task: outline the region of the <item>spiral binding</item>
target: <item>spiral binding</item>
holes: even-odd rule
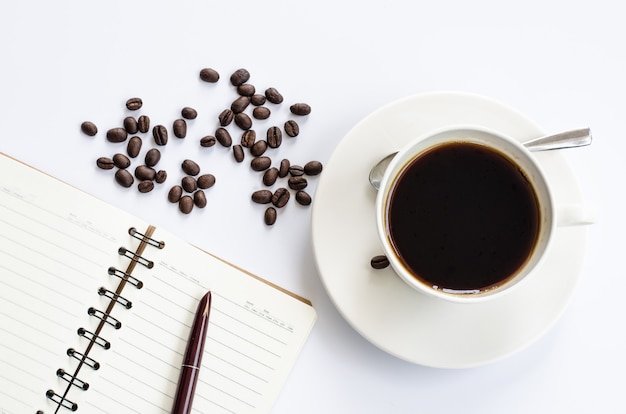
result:
[[[116,303],[127,309],[132,308],[132,302],[120,295],[127,284],[133,285],[138,289],[143,288],[143,282],[131,275],[138,263],[150,269],[154,267],[154,263],[142,256],[147,245],[160,249],[164,249],[165,243],[151,238],[156,228],[149,225],[145,233],[140,233],[132,226],[128,231],[129,235],[141,241],[135,252],[123,247],[118,248],[118,254],[124,256],[130,260],[126,271],[119,270],[114,267],[108,267],[108,274],[120,279],[115,291],[101,287],[97,290],[99,295],[109,299],[108,307],[103,311],[91,306],[87,312],[99,320],[97,328],[93,332],[82,327],[77,330],[78,335],[88,340],[85,351],[81,353],[73,348],[67,349],[67,355],[78,360],[78,364],[73,373],[60,368],[56,370],[56,375],[68,383],[63,393],[58,393],[51,389],[47,390],[46,397],[56,405],[54,413],[58,413],[61,408],[72,411],[78,411],[78,404],[70,400],[68,395],[74,387],[85,391],[89,389],[89,384],[77,377],[82,367],[87,366],[95,370],[100,369],[100,363],[88,356],[95,344],[108,351],[111,345],[101,334],[106,325],[120,330],[122,323],[111,315]],[[35,414],[44,414],[43,410],[38,410]]]

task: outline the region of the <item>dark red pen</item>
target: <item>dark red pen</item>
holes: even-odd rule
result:
[[[177,388],[171,413],[174,414],[187,414],[191,412],[192,404],[198,379],[205,342],[209,319],[211,303],[211,292],[209,291],[201,299],[193,322],[182,364]]]

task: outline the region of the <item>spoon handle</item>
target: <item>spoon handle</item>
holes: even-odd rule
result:
[[[583,128],[581,129],[577,129],[531,140],[523,143],[524,146],[530,151],[538,151],[585,146],[591,144],[592,138],[590,128]]]

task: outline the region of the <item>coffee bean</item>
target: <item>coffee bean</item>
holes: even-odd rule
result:
[[[264,217],[264,221],[266,225],[272,225],[275,223],[277,216],[277,212],[275,208],[273,207],[269,207],[265,210]]]
[[[179,209],[182,213],[187,214],[191,213],[192,209],[193,211],[194,202],[192,197],[188,195],[183,195],[178,202],[179,204]]]
[[[129,110],[133,111],[137,110],[141,108],[143,104],[142,99],[140,98],[134,97],[136,98],[131,98],[126,101],[126,106]]]
[[[260,140],[256,142],[255,142],[253,146],[250,149],[251,154],[256,157],[258,157],[265,153],[267,149],[267,142],[264,140]]]
[[[232,138],[229,132],[224,128],[218,128],[215,133],[215,136],[217,140],[222,146],[226,147],[230,147],[232,144]]]
[[[112,159],[107,157],[101,157],[96,160],[96,164],[98,168],[102,169],[107,170],[113,169],[115,165]]]
[[[255,144],[256,138],[256,132],[253,130],[247,130],[243,132],[241,140],[241,144],[243,147],[250,148]]]
[[[283,178],[287,176],[289,172],[290,166],[290,162],[288,159],[284,159],[280,162],[278,177]]]
[[[237,162],[241,162],[244,160],[244,156],[243,147],[240,145],[234,145],[233,148],[233,153],[234,157]]]
[[[291,176],[295,177],[302,176],[304,173],[304,169],[302,166],[296,165],[291,165],[289,168],[289,172]]]
[[[230,109],[225,109],[219,114],[218,118],[220,125],[224,127],[229,125],[232,122],[234,118],[234,112]]]
[[[248,115],[244,113],[237,113],[235,116],[234,120],[236,125],[240,128],[244,130],[249,130],[252,126],[252,121]]]
[[[283,96],[279,93],[277,89],[273,87],[269,88],[265,91],[265,96],[269,102],[276,104],[279,104],[283,102]]]
[[[134,136],[130,138],[130,139],[127,146],[127,153],[131,158],[135,158],[139,155],[142,145],[142,140],[139,136]]]
[[[388,258],[384,255],[377,255],[372,258],[370,263],[372,268],[377,269],[382,269],[388,267],[390,263],[389,262]]]
[[[187,174],[191,176],[195,176],[199,174],[200,170],[200,166],[194,161],[189,159],[185,159],[181,165],[182,170]]]
[[[160,161],[161,157],[161,152],[156,148],[150,148],[152,149],[148,150],[145,156],[145,163],[148,167],[152,167],[154,166]]]
[[[262,181],[267,186],[272,186],[276,181],[278,177],[278,169],[275,167],[271,167],[265,171]]]
[[[123,154],[119,153],[117,153],[112,157],[115,166],[118,168],[123,169],[127,168],[130,166],[131,162],[129,158]]]
[[[197,182],[195,178],[191,176],[186,176],[182,178],[181,183],[182,187],[186,192],[191,193],[192,193],[197,190]]]
[[[128,135],[127,131],[123,128],[119,127],[115,128],[113,128],[108,130],[106,136],[108,141],[110,142],[117,143],[125,141],[127,139]]]
[[[160,170],[156,173],[155,178],[155,182],[159,184],[160,184],[166,181],[167,177],[167,172],[164,170]]]
[[[140,193],[146,193],[152,191],[154,188],[154,182],[151,180],[142,180],[138,185],[138,189]]]
[[[149,131],[150,127],[150,118],[146,115],[140,115],[138,119],[138,128],[139,132],[145,133]]]
[[[138,124],[137,120],[133,117],[129,116],[124,118],[123,122],[124,128],[129,134],[136,134],[138,131]]]
[[[295,137],[299,135],[299,126],[296,121],[291,120],[287,120],[284,125],[284,129],[287,135],[291,137]]]
[[[301,176],[296,176],[298,177],[290,177],[288,180],[288,185],[291,189],[296,190],[302,190],[307,187],[308,183],[308,182],[305,177]]]
[[[186,137],[187,129],[187,125],[185,120],[183,119],[178,119],[174,121],[173,126],[173,132],[176,137],[180,138],[184,138]]]
[[[252,113],[254,118],[261,120],[268,119],[271,114],[271,113],[270,109],[264,106],[259,106],[255,108],[254,108]]]
[[[280,187],[273,193],[271,202],[275,206],[279,208],[281,208],[285,206],[289,200],[290,196],[290,195],[289,191],[285,188],[284,187]]]
[[[238,86],[237,89],[238,94],[242,95],[243,96],[251,97],[255,93],[255,89],[254,85],[245,83]]]
[[[248,106],[250,102],[250,98],[246,96],[240,96],[232,102],[230,110],[231,109],[235,114],[240,113],[244,111]]]
[[[185,119],[191,120],[196,119],[197,115],[197,111],[193,108],[189,107],[184,107],[181,111],[181,116]]]
[[[170,190],[168,193],[168,200],[173,203],[175,203],[179,202],[183,192],[183,188],[179,185],[174,185]]]
[[[251,168],[256,171],[263,171],[270,167],[271,163],[271,159],[269,157],[265,156],[260,156],[262,157],[257,157],[252,160],[251,163]]]
[[[197,180],[197,182],[198,188],[202,189],[206,189],[210,188],[215,184],[216,180],[215,176],[211,174],[204,174],[200,176],[199,176]]]
[[[132,175],[125,169],[118,169],[115,174],[115,179],[117,183],[127,188],[133,185],[134,179]]]
[[[242,68],[243,69],[239,69],[232,74],[230,78],[230,81],[233,86],[238,86],[243,84],[247,82],[250,78],[250,74],[247,70]]]
[[[166,145],[168,141],[168,132],[165,126],[161,125],[157,125],[153,127],[153,136],[156,144],[162,146]]]
[[[305,164],[303,169],[304,173],[310,176],[314,176],[320,174],[323,168],[323,166],[321,162],[317,161],[310,161]]]
[[[307,206],[311,204],[312,200],[310,195],[306,192],[302,190],[300,190],[296,192],[295,198],[298,203],[302,205]]]
[[[206,207],[207,203],[206,195],[204,191],[202,190],[197,190],[193,195],[194,204],[199,208],[203,208]]]
[[[84,133],[89,136],[94,136],[97,134],[98,130],[97,126],[92,122],[88,121],[84,121],[81,125],[81,131]]]
[[[275,126],[273,126],[269,128],[268,127],[267,133],[266,133],[268,145],[272,148],[279,148],[282,143],[282,134],[281,129]]]
[[[265,95],[259,94],[255,94],[251,96],[250,101],[252,105],[259,106],[264,105],[266,101],[266,99]]]
[[[311,110],[311,108],[308,104],[304,103],[297,103],[290,106],[290,110],[293,114],[302,116],[310,114]]]
[[[216,138],[213,136],[206,136],[202,138],[201,137],[200,144],[203,147],[210,147],[214,146],[216,142]]]
[[[264,190],[266,189],[262,190],[258,190],[253,193],[251,199],[256,203],[263,204],[267,204],[271,202],[273,194],[270,190]]]
[[[152,168],[146,165],[141,165],[137,167],[136,166],[134,174],[136,178],[140,180],[154,180],[156,175],[156,171]]]
[[[203,68],[200,72],[199,76],[200,76],[201,80],[211,83],[215,83],[218,81],[220,77],[219,73],[215,70],[211,68]]]

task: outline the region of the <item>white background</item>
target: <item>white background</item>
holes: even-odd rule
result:
[[[623,199],[625,171],[626,61],[624,13],[617,0],[500,2],[495,0],[385,1],[142,1],[3,1],[0,10],[0,150],[168,230],[213,253],[310,299],[319,313],[317,323],[272,413],[556,413],[626,413],[623,391],[626,364],[624,238]],[[271,228],[263,224],[263,208],[250,202],[250,192],[263,187],[259,177],[246,163],[238,165],[225,147],[199,148],[198,139],[215,131],[216,115],[237,96],[227,81],[233,70],[247,67],[258,90],[274,86],[286,97],[284,105],[273,107],[272,122],[285,122],[290,102],[308,102],[314,111],[301,122],[301,136],[286,141],[275,156],[300,164],[315,159],[324,162],[352,126],[380,106],[407,95],[442,90],[471,92],[497,99],[521,111],[549,132],[590,125],[594,134],[593,146],[566,152],[585,196],[598,210],[599,222],[590,229],[589,247],[581,283],[562,318],[549,333],[524,351],[488,366],[461,370],[444,370],[411,365],[377,349],[349,327],[330,301],[317,274],[310,241],[310,210],[290,201]],[[183,141],[171,136],[159,166],[168,170],[169,180],[146,196],[117,186],[111,173],[95,168],[95,159],[123,151],[123,147],[106,142],[103,133],[126,117],[125,100],[136,95],[144,100],[143,112],[169,128],[183,106],[194,106],[200,113]],[[218,179],[215,187],[207,192],[210,205],[185,217],[165,199],[168,188],[182,176],[178,165],[185,158],[195,159]],[[215,86],[200,82],[197,74],[202,67],[215,67],[223,77]],[[93,120],[101,130],[94,139],[81,134],[79,127],[83,120]],[[317,180],[312,178],[309,190],[313,194]],[[144,139],[144,152],[153,140]]]

